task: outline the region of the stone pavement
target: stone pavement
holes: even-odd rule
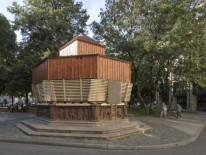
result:
[[[194,142],[198,137],[201,132],[204,128],[206,124],[206,113],[201,112],[193,113],[183,113],[181,119],[169,118],[146,117],[129,117],[129,121],[133,122],[140,121],[147,124],[153,128],[153,132],[149,133],[139,134],[135,135],[125,138],[121,139],[109,140],[81,139],[66,137],[53,137],[31,136],[27,135],[21,131],[16,127],[16,124],[24,120],[34,118],[34,114],[18,113],[8,113],[0,112],[0,142],[19,143],[33,144],[44,145],[79,147],[89,148],[108,149],[151,149],[166,148],[184,145]]]

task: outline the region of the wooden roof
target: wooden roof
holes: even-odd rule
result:
[[[85,35],[79,35],[81,36],[77,36],[75,37],[60,48],[59,51],[63,49],[71,44],[77,40],[80,41],[91,44],[102,47],[102,48],[106,48],[105,45],[102,45],[93,39]]]

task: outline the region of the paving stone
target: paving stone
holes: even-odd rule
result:
[[[129,120],[130,122],[141,121],[146,124],[152,127],[153,129],[152,133],[147,133],[135,135],[126,138],[111,140],[99,140],[87,138],[75,138],[65,137],[61,138],[55,137],[30,136],[25,134],[16,127],[16,124],[20,122],[34,117],[34,115],[23,113],[6,113],[0,112],[0,139],[12,139],[30,141],[30,142],[35,141],[51,143],[56,142],[54,143],[69,144],[88,144],[92,145],[92,144],[104,147],[109,146],[112,148],[115,146],[142,146],[161,145],[173,143],[186,140],[190,138],[199,131],[199,129],[204,127],[206,122],[205,119],[206,117],[199,114],[193,115],[189,115],[185,114],[182,119],[166,118],[166,119],[154,117],[130,117]]]

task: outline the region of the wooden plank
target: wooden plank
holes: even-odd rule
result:
[[[33,67],[32,78],[32,83],[35,84],[41,83],[42,80],[65,79],[86,78],[99,78],[117,80],[128,82],[132,81],[131,80],[131,64],[126,62],[108,58],[106,57],[94,55],[90,55],[86,56],[74,56],[59,58],[53,59],[49,59],[34,68]]]
[[[63,89],[64,95],[63,93],[64,97],[64,101],[66,101],[66,95],[65,84],[65,80],[63,78]]]
[[[96,79],[91,79],[83,80],[85,79],[78,80],[57,80],[47,81],[46,80],[41,84],[35,85],[34,84],[33,89],[36,87],[38,91],[33,90],[35,91],[33,92],[37,92],[35,96],[37,97],[39,102],[46,102],[50,101],[59,102],[69,102],[72,100],[79,100],[79,102],[85,101],[92,102],[106,102],[108,97],[108,88],[107,90],[108,84],[108,80]],[[131,84],[123,83],[122,82],[120,91],[121,93],[121,101],[128,101],[130,97],[131,91]],[[69,86],[74,83],[74,81],[76,82],[75,85]],[[82,84],[86,82],[86,85]],[[77,82],[78,82],[80,83],[78,85]]]
[[[79,45],[78,43],[79,51],[78,49],[79,53],[77,53],[83,55],[92,54],[103,54],[104,56],[105,52],[105,48],[101,47],[91,44],[79,41],[78,40]]]
[[[32,84],[36,84],[40,83],[44,80],[47,80],[48,78],[48,74],[47,76],[48,71],[47,66],[48,66],[47,61],[48,60],[44,61],[34,68],[33,67],[32,74]],[[40,73],[42,74],[39,74]]]

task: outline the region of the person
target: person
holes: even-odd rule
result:
[[[179,103],[178,105],[177,103],[176,108],[176,118],[178,119],[179,116],[181,118],[182,117],[181,114],[182,108]]]
[[[162,105],[160,118],[161,117],[163,117],[163,115],[166,119],[167,115],[167,106],[163,101]]]

